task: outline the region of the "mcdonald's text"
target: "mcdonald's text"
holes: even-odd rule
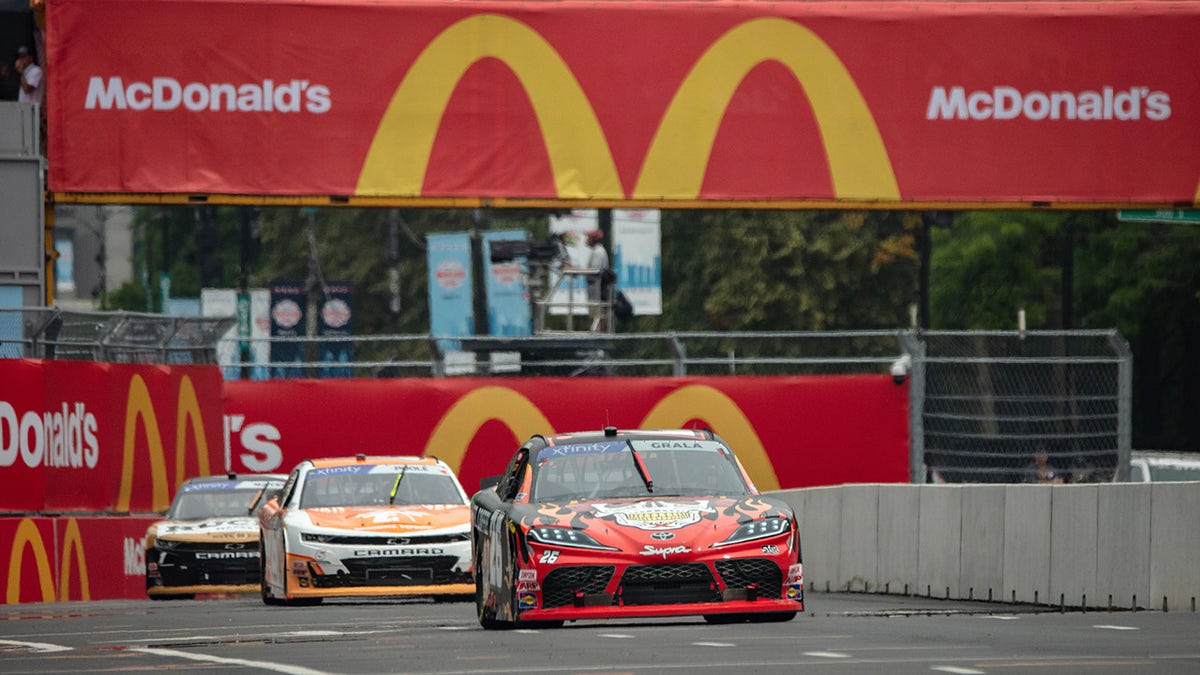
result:
[[[99,445],[97,437],[97,420],[83,402],[61,403],[61,409],[41,412],[29,410],[19,415],[11,403],[0,399],[0,467],[12,466],[19,456],[24,465],[31,468],[42,466],[68,468],[95,468],[99,457]]]

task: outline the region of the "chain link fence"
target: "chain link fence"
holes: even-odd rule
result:
[[[29,358],[151,364],[213,364],[217,362],[216,343],[237,320],[222,318],[172,317],[162,315],[121,312],[91,312],[71,311],[54,308],[24,308],[20,309],[0,309],[0,358]]]
[[[911,427],[913,476],[936,482],[1102,482],[1128,479],[1130,443],[1132,352],[1116,331],[1049,331],[1045,332],[930,332],[901,334],[901,343],[912,358]]]
[[[76,359],[125,363],[220,364],[227,378],[362,377],[535,376],[662,376],[887,374],[909,385],[911,455],[910,470],[913,482],[986,483],[1041,482],[1103,482],[1128,479],[1131,431],[1132,353],[1117,331],[899,331],[608,333],[569,333],[516,338],[403,335],[258,339],[257,343],[300,342],[299,360],[243,364],[237,355],[250,353],[255,341],[243,340],[218,363],[218,341],[236,341],[235,319],[182,318],[130,313],[72,312],[55,309],[0,310],[0,358]],[[319,360],[322,342],[352,342],[352,361],[332,363]]]

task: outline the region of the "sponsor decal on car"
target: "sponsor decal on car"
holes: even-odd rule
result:
[[[665,560],[668,555],[681,554],[693,552],[691,548],[681,545],[670,547],[656,547],[652,545],[645,545],[639,555],[648,556],[662,556]]]
[[[665,541],[673,539],[676,535],[672,532],[668,531],[656,531],[649,536],[653,539],[660,541]]]
[[[668,530],[679,529],[698,522],[703,514],[715,512],[706,499],[692,502],[671,502],[649,500],[626,504],[611,505],[598,503],[594,505],[598,518],[613,519],[619,524],[645,530]]]

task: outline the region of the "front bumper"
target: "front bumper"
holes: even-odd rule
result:
[[[467,595],[474,593],[470,565],[470,542],[456,542],[443,545],[425,554],[410,550],[370,551],[365,555],[351,547],[328,546],[308,551],[311,555],[289,552],[287,556],[288,598],[320,597],[415,596]]]
[[[163,595],[197,593],[251,592],[258,589],[260,576],[259,565],[260,553],[256,545],[231,550],[222,545],[199,544],[190,546],[178,545],[169,550],[152,547],[146,550],[146,590],[148,595]]]
[[[564,561],[561,565],[518,570],[516,585],[516,610],[519,620],[555,620],[686,615],[792,613],[803,611],[803,566],[785,552],[774,556],[737,557],[709,556],[655,563],[625,559]]]

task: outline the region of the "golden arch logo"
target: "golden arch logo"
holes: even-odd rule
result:
[[[484,423],[493,419],[504,422],[520,441],[538,433],[548,434],[554,432],[550,422],[536,406],[520,393],[504,387],[490,386],[473,390],[458,400],[441,419],[431,434],[423,454],[429,456],[436,455],[458,473],[470,442]]]
[[[762,491],[778,490],[780,485],[772,464],[753,426],[738,405],[724,393],[708,385],[688,385],[675,390],[663,398],[649,411],[641,424],[642,428],[677,428],[696,418],[701,418],[711,423],[715,431],[728,441],[757,487]]]
[[[835,53],[811,31],[791,21],[772,17],[748,21],[724,34],[697,61],[669,105],[645,159],[633,198],[697,198],[718,128],[736,88],[754,67],[767,60],[777,60],[792,72],[811,101],[828,157],[835,195],[840,198],[859,199],[872,198],[899,199],[899,191],[886,150],[869,109],[852,78]]]
[[[359,195],[420,195],[436,135],[451,94],[469,67],[481,59],[492,57],[505,63],[519,79],[531,101],[548,152],[559,198],[622,198],[622,190],[609,146],[592,107],[574,75],[555,49],[526,24],[504,16],[483,13],[457,22],[434,39],[420,54],[394,94],[377,131],[360,174],[357,190]]]
[[[421,194],[434,141],[452,92],[469,67],[482,58],[497,58],[513,71],[529,96],[545,141],[558,198],[620,199],[625,197],[608,142],[588,98],[558,52],[530,26],[509,17],[483,13],[458,21],[436,37],[418,56],[394,94],[377,129],[360,174],[356,194],[366,196]],[[821,135],[837,199],[901,199],[892,165],[872,115],[853,78],[831,48],[807,28],[787,19],[759,18],[737,25],[715,41],[694,65],[669,104],[645,157],[632,195],[633,199],[697,199],[719,126],[735,90],[754,66],[773,59],[789,69],[811,102]]]
[[[20,593],[24,570],[23,563],[26,549],[32,551],[42,602],[52,602],[56,600],[55,581],[45,543],[37,526],[31,518],[25,518],[19,523],[13,538],[8,568],[8,580],[6,592],[6,604],[17,604],[21,602]],[[58,580],[59,591],[57,600],[68,601],[72,569],[78,569],[80,574],[80,600],[90,600],[90,586],[85,553],[77,521],[73,517],[67,521],[63,537],[63,549]]]
[[[166,510],[170,502],[163,444],[149,389],[141,375],[135,373],[131,378],[126,405],[121,479],[115,510],[122,512],[129,512],[132,495],[136,443],[139,427],[144,430],[152,483],[152,510]],[[209,463],[207,439],[204,434],[203,420],[194,386],[189,377],[185,375],[181,378],[177,399],[175,462],[175,488],[185,479],[185,460],[187,445],[187,429],[191,428],[198,469],[201,475],[209,475]]]

